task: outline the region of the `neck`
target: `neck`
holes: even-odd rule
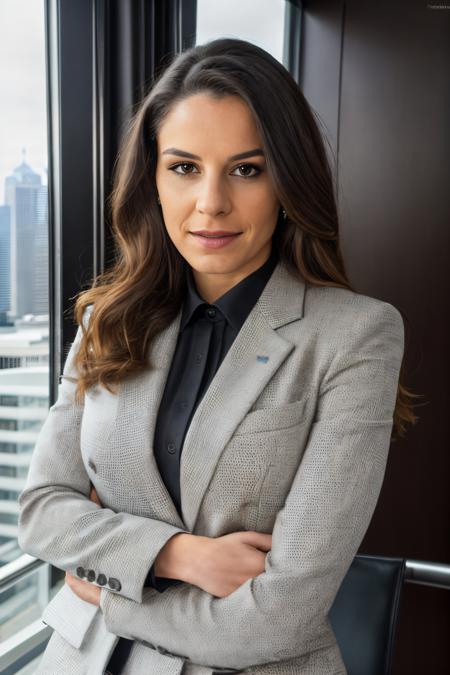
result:
[[[191,268],[196,287],[199,294],[205,302],[212,304],[219,298],[245,278],[264,264],[270,256],[271,252],[271,242],[269,242],[267,247],[258,252],[258,255],[248,261],[239,269],[227,274],[219,274],[199,272],[197,269]]]

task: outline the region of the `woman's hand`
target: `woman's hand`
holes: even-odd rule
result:
[[[227,534],[217,538],[199,537],[189,574],[190,578],[186,580],[217,597],[224,597],[229,595],[249,579],[257,576],[265,571],[265,558],[272,545],[272,535],[253,531],[241,531]]]
[[[70,573],[66,571],[65,578],[66,582],[74,592],[82,599],[95,605],[99,606],[100,602],[101,587],[99,587],[88,582],[73,576]]]
[[[100,600],[101,588],[81,579],[75,577],[66,571],[65,580],[73,591],[82,599],[95,605],[99,606]],[[99,499],[94,486],[93,485],[90,494],[90,499],[100,506],[103,506]]]
[[[102,507],[103,505],[100,500],[98,496],[94,486],[92,486],[90,493],[90,500],[94,501],[96,503],[100,506]]]

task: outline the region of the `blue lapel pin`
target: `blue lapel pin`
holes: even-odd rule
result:
[[[257,361],[259,361],[265,363],[267,362],[269,358],[268,356],[258,355],[257,356]]]

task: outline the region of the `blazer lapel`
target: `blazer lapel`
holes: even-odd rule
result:
[[[289,271],[283,262],[279,261],[264,289],[240,330],[205,393],[193,416],[185,438],[180,461],[180,485],[183,520],[188,530],[193,532],[204,493],[207,489],[221,454],[236,428],[274,374],[294,348],[294,344],[277,333],[277,329],[288,323],[302,318],[305,287],[304,282]]]
[[[141,475],[145,476],[151,511],[154,515],[175,526],[185,528],[184,524],[161,477],[153,451],[155,430],[158,411],[175,350],[181,319],[181,309],[169,325],[164,328],[155,338],[150,351],[149,362],[151,369],[142,373],[129,386],[126,396],[131,398],[130,409],[135,409],[134,401],[139,400],[139,409],[143,410],[142,422],[139,428],[142,435],[138,450],[139,454],[138,458]]]

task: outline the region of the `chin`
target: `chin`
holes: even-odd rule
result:
[[[241,267],[246,264],[246,260],[242,260],[235,255],[219,254],[215,253],[206,255],[193,257],[187,260],[191,267],[199,272],[208,274],[229,273],[236,271]]]

